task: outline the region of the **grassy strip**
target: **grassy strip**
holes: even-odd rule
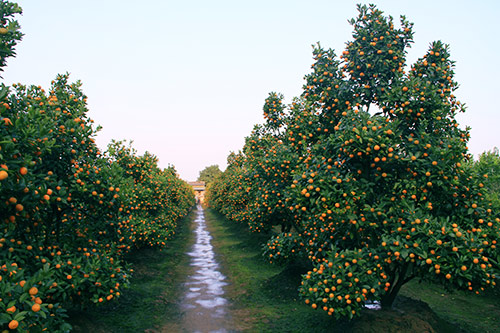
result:
[[[195,212],[193,211],[179,224],[176,237],[170,241],[169,246],[161,251],[150,249],[144,249],[133,253],[129,259],[134,270],[130,289],[124,291],[118,301],[84,311],[70,311],[70,322],[74,328],[74,332],[114,332],[118,333],[153,331],[162,330],[168,322],[169,332],[181,331],[177,326],[180,321],[181,314],[178,307],[181,289],[179,285],[184,279],[184,269],[189,263],[189,258],[185,255],[192,241],[192,233],[190,228]]]
[[[227,297],[230,301],[236,331],[267,332],[499,332],[498,323],[500,316],[500,298],[493,296],[480,296],[467,293],[446,293],[438,286],[413,282],[405,286],[395,304],[395,311],[380,311],[364,310],[362,317],[351,322],[336,322],[322,311],[315,311],[298,299],[298,288],[304,268],[296,266],[281,268],[265,263],[261,255],[261,244],[268,240],[268,235],[250,234],[245,226],[229,222],[215,212],[208,210],[205,212],[208,227],[213,237],[212,243],[230,284],[226,289]]]
[[[261,244],[268,239],[268,235],[250,234],[245,226],[230,222],[208,209],[205,213],[208,228],[213,237],[212,243],[222,268],[222,273],[226,275],[230,283],[226,288],[226,298],[231,302],[231,311],[236,331],[267,332],[345,332],[347,327],[340,325],[334,329],[332,319],[323,312],[313,310],[298,299],[298,288],[300,281],[301,268],[296,266],[288,267],[284,269],[264,262],[261,253]]]
[[[234,324],[234,331],[267,332],[419,332],[427,331],[444,332],[499,332],[498,323],[500,316],[500,298],[498,294],[480,296],[459,292],[449,293],[434,285],[412,282],[403,287],[397,306],[397,311],[365,311],[362,318],[352,322],[336,322],[323,312],[313,310],[298,299],[297,291],[304,268],[297,266],[282,268],[265,263],[261,255],[261,244],[268,239],[267,235],[250,234],[245,226],[229,222],[208,209],[205,213],[208,228],[213,237],[212,241],[223,272],[231,283],[225,289],[227,298],[231,304],[231,313]],[[179,286],[185,279],[189,259],[185,254],[192,243],[191,222],[196,212],[192,212],[179,226],[178,235],[164,251],[144,250],[137,252],[131,258],[135,272],[131,286],[116,303],[111,303],[89,311],[71,311],[70,320],[75,332],[153,332],[158,331],[181,332],[181,313],[177,304],[182,290]]]
[[[402,295],[428,303],[432,310],[445,320],[459,327],[467,332],[475,333],[490,332],[500,332],[500,291],[498,287],[495,290],[483,295],[477,295],[461,291],[449,292],[445,290],[440,286],[427,283],[420,283],[413,281],[403,287],[401,291]]]

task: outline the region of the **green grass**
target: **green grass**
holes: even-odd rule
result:
[[[266,332],[442,332],[499,332],[500,302],[498,295],[484,295],[480,296],[464,292],[446,293],[439,286],[411,282],[404,287],[395,304],[395,311],[378,311],[364,310],[362,317],[351,322],[336,322],[323,311],[313,310],[298,299],[298,289],[300,282],[300,276],[306,269],[297,265],[284,268],[268,264],[262,259],[261,246],[269,237],[268,235],[250,234],[245,226],[230,222],[208,209],[205,213],[209,230],[214,238],[213,243],[224,273],[228,277],[230,284],[226,289],[237,331]]]
[[[293,266],[285,268],[272,265],[265,262],[261,254],[261,244],[268,239],[269,235],[250,234],[245,226],[230,222],[208,209],[205,213],[208,228],[213,237],[212,243],[222,268],[222,273],[227,276],[230,284],[226,288],[226,297],[231,304],[231,311],[236,331],[267,332],[334,332],[332,318],[320,311],[315,311],[298,299],[298,287],[300,283],[300,276],[304,269],[298,266]],[[344,332],[347,328],[345,323],[341,325],[337,324],[337,331]]]
[[[185,255],[192,241],[192,234],[190,227],[195,212],[193,211],[180,223],[175,237],[170,242],[167,248],[162,250],[145,249],[133,253],[129,259],[134,270],[130,288],[123,291],[122,295],[117,301],[92,309],[81,311],[74,310],[69,312],[70,320],[75,332],[118,332],[122,333],[131,332],[143,332],[147,330],[160,330],[167,325],[174,331],[178,331],[175,327],[180,321],[181,314],[178,308],[178,300],[180,296],[181,289],[179,285],[185,277],[184,269],[189,263],[189,258]]]
[[[459,327],[468,332],[500,332],[500,297],[498,288],[493,291],[483,295],[476,295],[462,291],[448,292],[439,286],[427,283],[419,283],[416,281],[412,281],[402,288],[401,295],[407,296],[428,303],[432,310],[445,320]]]
[[[246,226],[230,222],[211,210],[205,210],[208,231],[213,235],[212,243],[223,274],[227,277],[226,298],[229,302],[229,313],[234,332],[428,332],[499,332],[500,298],[498,293],[480,296],[462,292],[447,293],[438,286],[413,281],[404,286],[395,304],[396,311],[363,311],[362,317],[351,322],[336,322],[323,311],[312,309],[297,298],[301,275],[307,269],[298,265],[280,267],[266,263],[261,254],[261,246],[270,236],[249,233]],[[181,284],[187,279],[189,258],[186,253],[193,242],[192,222],[196,213],[195,210],[180,226],[177,236],[164,251],[144,250],[135,253],[131,258],[135,272],[130,287],[118,301],[89,311],[71,311],[70,321],[76,332],[182,332],[182,314],[178,306],[182,291]]]

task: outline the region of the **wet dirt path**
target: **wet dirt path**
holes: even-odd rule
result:
[[[226,277],[220,272],[211,241],[212,237],[207,229],[203,207],[198,205],[194,222],[195,243],[187,253],[190,258],[190,265],[186,281],[183,285],[185,291],[181,303],[181,310],[183,314],[183,321],[182,325],[185,332],[216,332],[221,333],[229,331],[230,323],[227,307],[228,303],[226,298],[224,298],[224,289]]]

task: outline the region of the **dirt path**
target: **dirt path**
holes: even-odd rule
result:
[[[226,278],[220,271],[218,263],[215,258],[215,254],[211,243],[212,237],[206,227],[204,211],[202,207],[198,205],[194,225],[195,242],[187,254],[191,259],[186,282],[182,284],[185,290],[181,302],[180,307],[183,315],[182,326],[185,331],[190,332],[228,332],[231,324],[227,308],[228,303],[224,295],[224,287],[228,284],[225,282]]]

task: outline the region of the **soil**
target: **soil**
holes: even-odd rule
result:
[[[427,303],[399,295],[396,299],[392,310],[371,310],[365,309],[362,314],[361,318],[357,319],[350,328],[352,332],[365,332],[369,333],[382,332],[390,333],[403,332],[427,332],[431,333],[436,332],[454,332],[461,333],[466,332],[440,319],[432,310]]]

